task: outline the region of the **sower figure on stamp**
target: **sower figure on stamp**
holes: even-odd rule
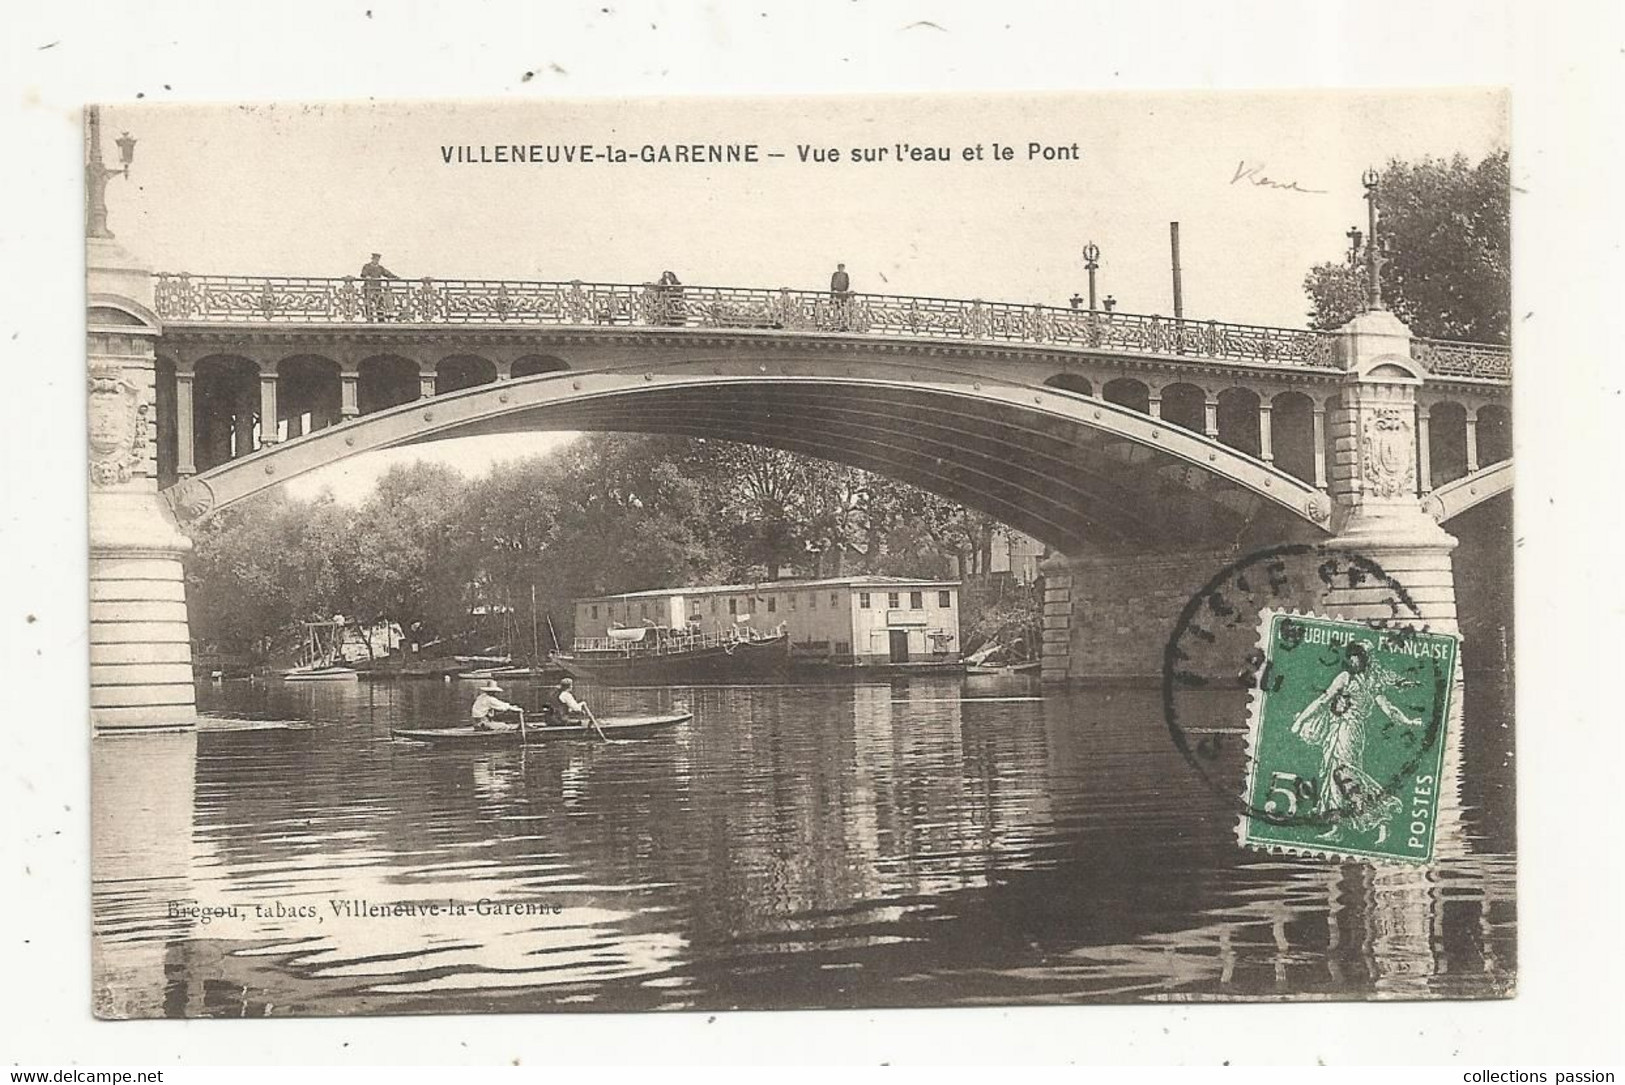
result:
[[[359,274],[363,281],[363,300],[366,318],[369,322],[378,320],[388,315],[389,306],[386,297],[387,288],[384,284],[384,280],[394,280],[400,278],[381,264],[381,253],[374,252]]]
[[[1387,833],[1387,821],[1402,805],[1398,797],[1388,793],[1364,768],[1367,733],[1374,712],[1380,712],[1396,723],[1420,729],[1424,724],[1392,704],[1386,692],[1411,683],[1370,658],[1369,647],[1356,641],[1347,646],[1344,667],[1331,681],[1326,690],[1301,711],[1292,724],[1292,732],[1323,751],[1314,812],[1332,821],[1322,839],[1335,839],[1343,825],[1358,833],[1380,827],[1376,843],[1382,843]]]

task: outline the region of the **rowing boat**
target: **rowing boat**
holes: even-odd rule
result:
[[[438,745],[499,745],[520,743],[522,733],[527,744],[563,739],[597,738],[597,732],[589,723],[548,726],[529,724],[523,731],[516,725],[507,725],[498,729],[484,730],[470,726],[434,729],[396,728],[391,730],[392,737],[399,740]],[[606,736],[627,737],[641,737],[686,722],[692,718],[692,712],[677,712],[660,715],[608,717],[599,721],[600,728]]]
[[[336,665],[298,667],[281,672],[280,677],[285,681],[291,682],[302,681],[326,681],[355,679],[358,673],[352,668]]]

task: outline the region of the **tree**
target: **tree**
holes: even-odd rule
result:
[[[462,502],[468,481],[455,470],[441,465],[418,463],[390,468],[379,480],[376,489],[358,510],[346,543],[351,578],[348,596],[353,615],[368,623],[389,619],[398,623],[409,641],[421,644],[466,633],[470,625],[471,584],[476,575],[467,562],[469,547]]]
[[[446,467],[421,464],[391,468],[358,509],[337,505],[329,495],[305,503],[278,492],[222,513],[197,527],[190,595],[197,634],[232,650],[265,652],[273,641],[290,642],[306,622],[343,614],[366,627],[388,620],[420,646],[460,638],[478,628],[474,607],[526,610],[534,587],[540,614],[560,617],[567,630],[575,598],[665,587],[750,580],[790,565],[798,575],[892,574],[945,577],[956,559],[964,572],[986,571],[995,523],[991,518],[912,486],[833,462],[755,446],[675,437],[599,434],[581,439],[554,456],[501,464],[476,481]]]
[[[1502,149],[1474,165],[1462,154],[1447,160],[1426,158],[1414,164],[1392,159],[1383,171],[1378,195],[1379,229],[1389,248],[1382,278],[1385,303],[1420,337],[1506,344],[1510,333],[1510,182],[1508,153]],[[1363,260],[1358,264],[1324,263],[1311,268],[1303,284],[1311,304],[1311,327],[1327,330],[1341,326],[1364,308],[1366,279]]]
[[[263,656],[297,642],[305,621],[325,620],[346,609],[352,573],[344,540],[350,535],[350,513],[325,495],[313,501],[294,501],[277,491],[206,520],[193,529],[194,555],[188,569],[188,592],[195,635],[227,651]]]

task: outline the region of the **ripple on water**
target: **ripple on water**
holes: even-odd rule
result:
[[[107,1004],[135,1014],[307,1013],[560,1008],[625,1009],[1100,1001],[1226,997],[1428,997],[1502,994],[1511,987],[1515,955],[1514,868],[1507,811],[1462,804],[1445,859],[1425,871],[1267,857],[1234,846],[1232,800],[1200,781],[1170,743],[1154,693],[977,692],[949,678],[879,684],[593,690],[603,712],[661,711],[680,699],[696,714],[691,722],[636,744],[561,743],[523,750],[447,751],[390,742],[391,726],[457,722],[465,691],[441,685],[203,688],[206,709],[236,719],[299,719],[310,727],[243,728],[197,736],[195,746],[136,754],[138,771],[98,775],[100,808],[135,802],[151,816],[98,834],[95,928],[102,985],[124,992]],[[276,905],[290,914],[200,921],[174,914],[173,904],[248,912]],[[1505,751],[1467,749],[1479,771],[1511,773]],[[415,906],[414,914],[355,918],[334,911],[338,900],[391,911]],[[1209,771],[1239,782],[1242,752],[1231,745]],[[1510,789],[1478,781],[1472,795],[1504,796]],[[1224,720],[1238,705],[1218,697],[1210,715]]]

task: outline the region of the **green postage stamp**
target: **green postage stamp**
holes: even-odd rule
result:
[[[1243,845],[1263,850],[1408,862],[1432,860],[1446,734],[1459,645],[1459,636],[1267,610],[1260,629],[1262,664],[1252,702],[1246,794],[1237,836]]]

